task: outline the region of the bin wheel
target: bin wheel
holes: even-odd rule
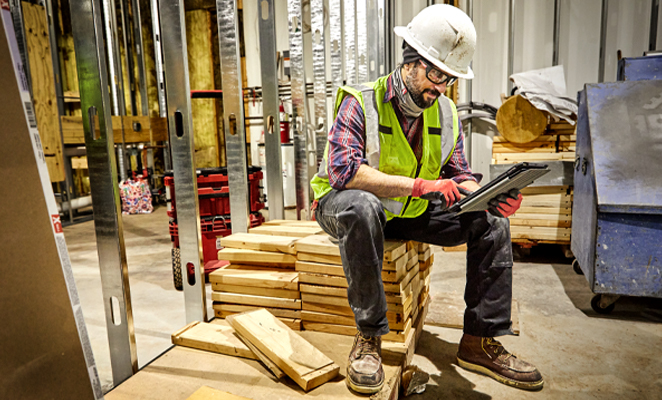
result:
[[[584,275],[583,271],[582,271],[577,259],[575,258],[572,263],[572,267],[576,274],[580,275]]]
[[[171,250],[172,262],[173,280],[175,289],[179,291],[183,291],[182,274],[181,267],[180,248],[174,248]]]
[[[601,307],[600,302],[602,295],[598,294],[592,297],[591,304],[593,310],[600,314],[609,314],[613,311],[615,307],[615,303],[611,303],[611,304],[604,308]]]

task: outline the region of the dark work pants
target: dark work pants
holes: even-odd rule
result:
[[[439,202],[430,202],[427,210],[418,218],[395,218],[387,222],[381,202],[371,193],[359,190],[334,190],[321,199],[316,210],[316,219],[325,232],[338,239],[344,272],[348,282],[348,301],[355,315],[356,326],[366,336],[380,336],[389,332],[386,315],[387,307],[381,275],[384,239],[413,240],[443,246],[454,246],[467,243],[467,280],[465,290],[464,332],[471,335],[484,337],[499,336],[511,333],[512,265],[512,249],[508,219],[495,217],[486,212],[476,212],[459,215],[441,212]]]

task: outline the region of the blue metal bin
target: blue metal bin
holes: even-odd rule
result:
[[[576,156],[574,176],[574,192],[571,248],[594,293],[593,307],[597,312],[609,313],[619,295],[654,297],[662,297],[662,80],[588,84],[579,94],[579,103]]]

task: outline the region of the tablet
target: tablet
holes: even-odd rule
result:
[[[531,184],[537,179],[550,171],[546,164],[523,162],[515,165],[500,175],[449,208],[448,211],[460,214],[467,212],[483,211],[489,208],[489,201],[500,194],[507,193],[514,188],[520,190]]]

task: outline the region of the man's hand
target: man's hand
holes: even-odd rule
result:
[[[425,180],[421,178],[417,178],[414,183],[412,194],[412,197],[421,197],[429,200],[432,197],[436,197],[440,200],[445,200],[446,206],[450,206],[460,199],[460,194],[457,188],[457,185],[455,181],[449,179],[437,180]],[[431,194],[427,196],[426,194]]]
[[[519,190],[513,189],[506,194],[501,194],[492,199],[488,202],[489,206],[488,210],[492,215],[503,218],[507,218],[514,214],[520,207],[522,200],[522,196]]]

